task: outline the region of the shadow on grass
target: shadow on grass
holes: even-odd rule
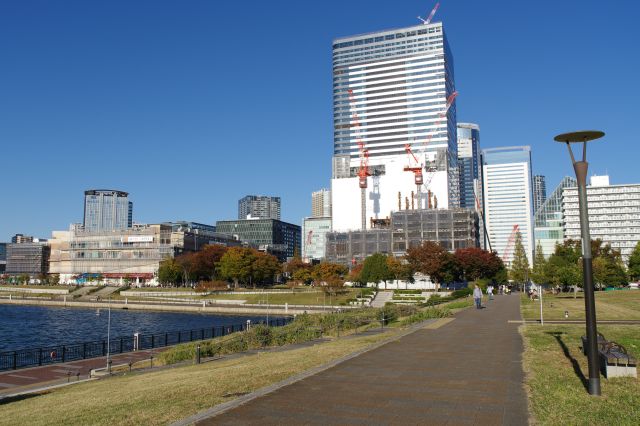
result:
[[[577,360],[572,356],[567,346],[562,339],[563,332],[546,332],[554,337],[560,346],[562,350],[565,357],[570,361],[574,371],[576,375],[580,380],[585,390],[589,391],[588,385],[588,381],[581,369],[579,364]]]

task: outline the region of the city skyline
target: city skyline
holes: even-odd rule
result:
[[[120,2],[98,5],[69,2],[62,5],[33,2],[0,5],[0,35],[5,42],[0,48],[9,65],[0,70],[0,114],[4,119],[0,131],[6,175],[16,177],[4,189],[0,242],[19,232],[47,239],[52,231],[82,220],[80,192],[94,187],[119,188],[130,193],[136,202],[135,222],[152,223],[181,219],[207,223],[234,218],[238,199],[248,193],[270,193],[282,197],[282,220],[298,224],[309,214],[308,194],[329,184],[331,169],[331,41],[339,37],[418,24],[415,17],[434,5],[414,1],[400,7],[381,2],[342,5],[338,15],[330,5],[254,4],[252,16],[246,16],[246,6],[197,4],[179,7],[166,2],[154,2],[154,8]],[[633,51],[634,28],[631,19],[639,5],[630,2],[614,10],[590,1],[556,4],[552,13],[537,4],[443,2],[434,20],[444,22],[455,59],[458,121],[477,123],[483,129],[482,148],[516,145],[531,145],[534,173],[545,175],[552,188],[570,171],[560,147],[552,143],[553,134],[583,128],[600,128],[607,133],[606,139],[591,146],[591,171],[601,175],[616,166],[612,184],[637,183],[632,162],[639,148],[626,140],[633,122],[631,101],[640,90],[632,75],[640,59],[623,53]],[[573,22],[595,22],[606,31],[593,32],[592,26],[575,27],[568,34],[561,24],[570,16]],[[616,68],[623,92],[610,89],[608,71]],[[586,66],[567,66],[586,56],[601,59]],[[230,38],[231,27],[244,21],[245,33]],[[219,68],[219,57],[231,58],[232,67]],[[240,50],[249,48],[252,55],[237,55]],[[255,69],[258,62],[277,65]],[[282,168],[274,169],[274,161],[281,161]],[[501,31],[482,31],[492,26]],[[618,114],[609,114],[614,104]],[[215,167],[207,167],[207,157]]]

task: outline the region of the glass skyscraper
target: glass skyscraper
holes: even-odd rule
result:
[[[539,242],[546,259],[555,252],[555,247],[556,243],[562,243],[564,239],[562,201],[563,192],[564,188],[577,187],[577,182],[575,178],[565,176],[552,193],[534,213],[534,220],[536,248]],[[535,199],[535,190],[534,192],[534,201]]]
[[[481,184],[481,169],[479,165],[480,159],[479,145],[480,137],[480,130],[478,124],[468,123],[457,123],[458,155],[458,164],[460,180],[460,207],[476,210],[475,193],[479,188],[475,186]]]
[[[483,195],[485,220],[488,236],[492,250],[496,251],[506,265],[510,267],[514,251],[514,228],[517,224],[517,230],[522,234],[522,241],[530,266],[533,261],[533,221],[531,152],[529,146],[510,147],[486,149],[482,150]]]
[[[455,102],[447,111],[447,102],[455,91],[453,57],[441,22],[338,38],[333,41],[333,84],[334,148],[331,192],[334,230],[361,229],[361,195],[357,175],[361,160],[358,142],[367,150],[370,176],[366,193],[365,215],[368,228],[372,218],[383,219],[398,209],[399,204],[409,204],[424,208],[428,205],[449,208],[459,206],[459,191],[457,163],[456,116]],[[423,168],[424,180],[420,190],[423,198],[419,200],[413,173],[404,170],[407,166]],[[409,143],[417,161],[408,155],[405,147]]]
[[[534,215],[538,210],[542,206],[546,199],[546,180],[545,176],[541,175],[535,175],[533,178],[533,201]]]
[[[133,203],[128,200],[128,193],[123,191],[113,190],[98,189],[85,191],[84,208],[84,219],[83,223],[85,231],[106,231],[124,229],[132,227],[132,215]]]

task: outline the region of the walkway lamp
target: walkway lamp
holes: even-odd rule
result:
[[[583,266],[583,284],[585,303],[589,381],[588,388],[589,394],[598,396],[601,394],[598,356],[596,315],[592,265],[591,242],[589,227],[586,185],[586,180],[588,172],[588,163],[586,159],[586,152],[587,142],[603,137],[605,132],[597,131],[579,131],[557,135],[554,140],[567,145],[576,176],[578,188],[580,221],[582,242]],[[582,143],[582,161],[576,161],[571,147],[571,143]]]

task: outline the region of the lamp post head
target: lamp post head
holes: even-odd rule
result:
[[[563,143],[571,143],[586,142],[601,138],[606,134],[602,131],[590,130],[586,130],[584,131],[580,131],[561,134],[554,137],[555,141]]]

